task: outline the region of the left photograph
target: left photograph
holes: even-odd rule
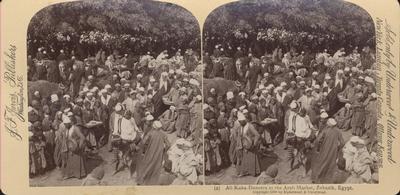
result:
[[[36,187],[61,186],[112,185],[203,185],[203,150],[202,77],[199,24],[193,15],[185,9],[174,4],[140,0],[89,0],[55,4],[44,8],[33,16],[27,30],[28,87],[29,153],[29,168],[30,186]]]

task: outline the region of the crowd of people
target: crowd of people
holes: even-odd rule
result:
[[[290,171],[296,169],[297,165],[304,167],[303,177],[310,176],[313,183],[378,183],[377,154],[377,95],[375,87],[376,70],[374,52],[369,47],[357,48],[343,48],[336,51],[323,50],[317,53],[306,51],[297,51],[293,48],[286,51],[278,47],[270,53],[266,53],[260,57],[253,54],[251,50],[240,46],[235,49],[226,48],[221,44],[216,44],[213,52],[205,53],[204,60],[204,77],[216,82],[223,80],[222,87],[204,88],[204,119],[205,175],[212,175],[231,166],[235,167],[238,177],[249,175],[257,177],[256,183],[276,183],[278,171],[288,172],[288,170],[278,170],[280,161],[273,163],[267,160],[277,154],[283,159],[282,153],[278,153],[277,148],[282,147],[289,157],[283,161],[290,164]],[[232,83],[228,88],[227,82]]]
[[[166,49],[157,56],[148,51],[145,55],[121,54],[116,50],[111,52],[100,49],[95,56],[80,57],[74,55],[74,51],[67,48],[58,51],[50,50],[45,46],[38,46],[36,55],[28,55],[28,88],[37,90],[29,91],[29,152],[30,174],[32,178],[55,169],[60,169],[62,179],[76,178],[84,179],[82,185],[99,185],[104,175],[111,177],[126,168],[138,185],[171,185],[200,184],[203,180],[198,178],[203,174],[203,153],[201,75],[199,57],[192,49],[187,49],[183,55],[180,49],[171,57]],[[97,167],[88,167],[88,161],[99,159],[104,163]],[[112,164],[115,173],[104,173],[106,164]],[[110,159],[103,158],[110,155]],[[47,86],[57,86],[52,88]]]

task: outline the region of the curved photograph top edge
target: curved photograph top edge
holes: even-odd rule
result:
[[[200,50],[200,29],[197,21],[189,11],[175,4],[155,1],[100,0],[102,1],[79,1],[54,4],[40,10],[31,20],[27,31],[28,65],[27,77],[28,81],[29,165],[30,187],[105,185],[109,186],[136,185],[198,185],[203,183],[202,108]]]
[[[267,184],[276,183],[289,184],[312,183],[328,184],[339,183],[378,183],[378,175],[381,151],[377,149],[377,143],[381,137],[377,132],[377,90],[375,85],[377,81],[375,26],[371,16],[363,9],[355,4],[343,1],[316,1],[312,0],[270,1],[249,0],[232,2],[219,7],[208,16],[203,28],[204,54],[203,92],[204,98],[204,131],[206,184]]]

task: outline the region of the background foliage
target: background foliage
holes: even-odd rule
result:
[[[198,23],[191,13],[184,9],[173,4],[146,0],[86,0],[84,1],[62,3],[49,6],[41,10],[32,18],[28,28],[28,39],[32,40],[31,44],[32,50],[37,48],[39,44],[49,44],[56,49],[68,45],[76,45],[86,47],[86,49],[94,48],[98,46],[106,47],[103,49],[112,49],[124,47],[135,52],[144,52],[151,50],[158,52],[166,49],[173,50],[191,48],[199,52],[200,48],[200,31]],[[87,36],[86,39],[90,39],[90,34],[107,34],[111,36],[124,38],[112,39],[107,39],[108,41],[93,40],[83,41],[81,35]],[[127,35],[135,40],[122,45],[127,40]],[[32,44],[35,39],[37,44]]]
[[[356,46],[362,47],[367,46],[375,47],[375,33],[373,21],[365,10],[353,4],[337,0],[248,0],[227,4],[222,6],[213,11],[208,17],[205,23],[204,30],[206,41],[206,51],[211,52],[216,44],[224,43],[233,47],[239,46],[250,47],[256,43],[257,36],[260,32],[266,34],[267,29],[275,29],[288,32],[296,37],[306,34],[311,34],[317,37],[312,41],[314,44],[301,41],[294,41],[282,39],[271,40],[267,38],[259,40],[269,51],[278,45],[285,48],[292,47],[296,47],[300,49],[306,49],[305,46],[312,50],[319,50],[323,47],[334,50],[341,47],[350,48]]]

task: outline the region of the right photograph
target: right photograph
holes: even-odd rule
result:
[[[216,8],[207,18],[203,30],[203,71],[204,149],[205,183],[210,185],[229,184],[302,184],[379,183],[379,159],[380,153],[376,146],[380,136],[377,132],[377,95],[375,85],[377,75],[376,64],[376,43],[374,21],[364,9],[348,2],[336,0],[285,0],[254,0],[229,3]]]

